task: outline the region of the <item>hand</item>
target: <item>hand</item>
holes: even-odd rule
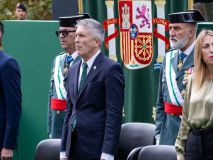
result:
[[[13,151],[14,150],[10,149],[3,148],[1,151],[1,160],[12,160],[13,156]]]
[[[156,107],[153,107],[152,110],[152,117],[155,122],[156,120]]]
[[[160,134],[156,135],[155,134],[156,145],[159,145],[160,138]]]

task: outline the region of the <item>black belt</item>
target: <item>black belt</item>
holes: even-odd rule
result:
[[[188,157],[191,160],[190,155],[191,154],[195,154],[199,157],[210,157],[210,159],[213,159],[212,157],[213,157],[212,151],[213,145],[213,128],[208,128],[204,129],[191,129],[188,135],[187,141],[186,148],[186,155],[185,159],[188,160]],[[188,143],[191,144],[192,144],[192,140],[194,145],[195,142],[198,145],[190,146],[187,145]]]
[[[201,129],[197,130],[199,129],[193,129],[189,131],[191,132],[195,135],[213,135],[213,128],[207,128],[205,129]]]

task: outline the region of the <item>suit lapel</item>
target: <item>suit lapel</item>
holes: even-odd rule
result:
[[[87,86],[88,84],[88,82],[92,81],[92,80],[95,76],[99,67],[99,63],[102,62],[103,58],[104,60],[104,55],[100,52],[98,56],[96,58],[88,74],[85,82],[83,86],[82,87],[81,91],[79,92],[78,97],[78,99],[83,92]]]
[[[80,70],[81,62],[82,61],[79,61],[75,64],[77,64],[77,66],[74,74],[76,74],[72,76],[74,76],[74,94],[76,98],[78,95],[78,79]]]
[[[80,56],[77,56],[73,62],[72,65],[78,62],[81,58]]]
[[[182,67],[179,71],[177,75],[177,78],[181,76],[183,73],[184,75],[185,70],[193,66],[194,64],[194,48],[187,58]]]

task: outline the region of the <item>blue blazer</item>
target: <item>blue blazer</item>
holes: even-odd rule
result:
[[[20,116],[21,114],[21,100],[22,102],[21,95],[21,79],[19,66],[17,62],[10,56],[6,54],[2,51],[0,51],[0,149],[3,148],[13,149],[16,147],[17,141],[18,132]]]
[[[118,147],[120,132],[122,121],[122,110],[124,103],[124,79],[123,72],[119,64],[111,60],[100,53],[95,60],[89,72],[85,83],[80,92],[78,92],[78,80],[81,61],[78,62],[70,68],[69,72],[68,81],[68,87],[67,106],[63,129],[62,137],[61,150],[66,152],[68,157],[74,146],[71,146],[72,139],[71,134],[72,129],[71,120],[73,113],[77,113],[76,114],[77,143],[75,150],[77,148],[77,153],[78,153],[84,156],[84,159],[99,159],[102,152],[113,155],[115,155]]]

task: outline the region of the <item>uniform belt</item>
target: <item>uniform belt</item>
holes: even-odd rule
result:
[[[51,98],[51,109],[56,110],[65,110],[66,108],[66,100],[63,99]]]
[[[189,131],[191,132],[195,135],[212,135],[213,133],[213,128],[207,128],[203,129],[193,129]]]
[[[178,106],[171,103],[165,102],[164,103],[164,111],[169,114],[173,115],[177,115],[178,116],[182,115],[182,106]]]

